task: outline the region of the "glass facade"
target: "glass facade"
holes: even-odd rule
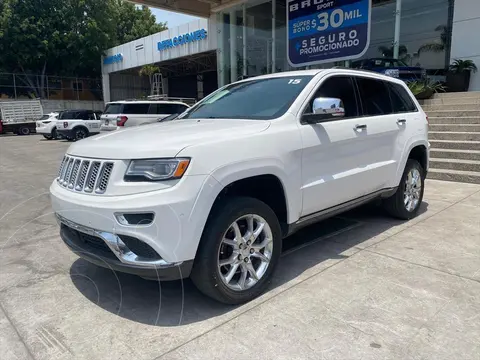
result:
[[[420,66],[427,69],[429,76],[442,76],[449,63],[450,51],[451,28],[453,16],[453,0],[373,0],[371,38],[369,49],[361,59],[384,57],[394,57],[395,39],[398,38],[398,58],[411,66]],[[217,52],[218,78],[219,86],[238,80],[245,76],[254,76],[294,69],[287,63],[286,0],[252,0],[241,5],[226,9],[217,15],[218,48]],[[312,68],[328,68],[336,65],[349,66],[348,62],[342,62],[312,66]],[[397,20],[400,26],[397,37],[395,31]]]

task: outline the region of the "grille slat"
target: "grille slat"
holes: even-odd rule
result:
[[[68,185],[72,170],[73,166],[74,160],[73,158],[70,158],[68,162],[66,170],[64,179],[62,184],[65,188]]]
[[[110,161],[92,160],[83,159],[69,156],[65,156],[61,163],[57,180],[59,184],[73,191],[89,193],[103,194],[107,189],[110,177],[113,171],[114,163]]]
[[[90,161],[86,160],[84,160],[81,165],[81,167],[79,173],[79,174],[75,188],[76,191],[83,191],[87,174],[90,166]]]
[[[77,178],[78,172],[81,162],[81,160],[80,159],[76,159],[73,164],[73,165],[70,178],[69,179],[69,180],[68,188],[73,190],[75,182]]]
[[[96,183],[97,178],[101,164],[101,163],[97,161],[93,161],[91,167],[87,176],[86,183],[84,190],[86,192],[91,193],[93,190]]]
[[[95,192],[99,194],[104,193],[107,187],[108,183],[113,167],[113,163],[108,163],[108,162],[103,164],[102,169],[98,178],[96,186]]]

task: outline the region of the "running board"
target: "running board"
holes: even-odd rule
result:
[[[289,225],[287,236],[288,236],[301,229],[302,228],[317,222],[321,221],[352,209],[376,199],[381,198],[386,198],[392,196],[397,191],[397,187],[381,190],[355,199],[329,208],[320,211],[312,214],[301,217],[296,223]]]

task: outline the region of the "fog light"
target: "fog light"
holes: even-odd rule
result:
[[[154,218],[154,213],[150,212],[151,213],[116,213],[115,216],[117,220],[121,225],[130,226],[145,226],[149,225],[153,222]]]

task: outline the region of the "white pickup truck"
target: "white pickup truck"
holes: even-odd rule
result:
[[[382,199],[387,212],[398,218],[409,219],[415,217],[422,201],[429,161],[428,124],[426,114],[403,82],[379,74],[353,70],[331,69],[288,72],[257,77],[230,84],[218,90],[172,121],[117,131],[87,139],[71,145],[50,188],[53,209],[61,226],[61,238],[78,255],[97,265],[151,279],[168,280],[190,277],[202,292],[221,302],[235,304],[248,301],[262,293],[273,276],[282,249],[282,239],[302,227],[375,199]]]

